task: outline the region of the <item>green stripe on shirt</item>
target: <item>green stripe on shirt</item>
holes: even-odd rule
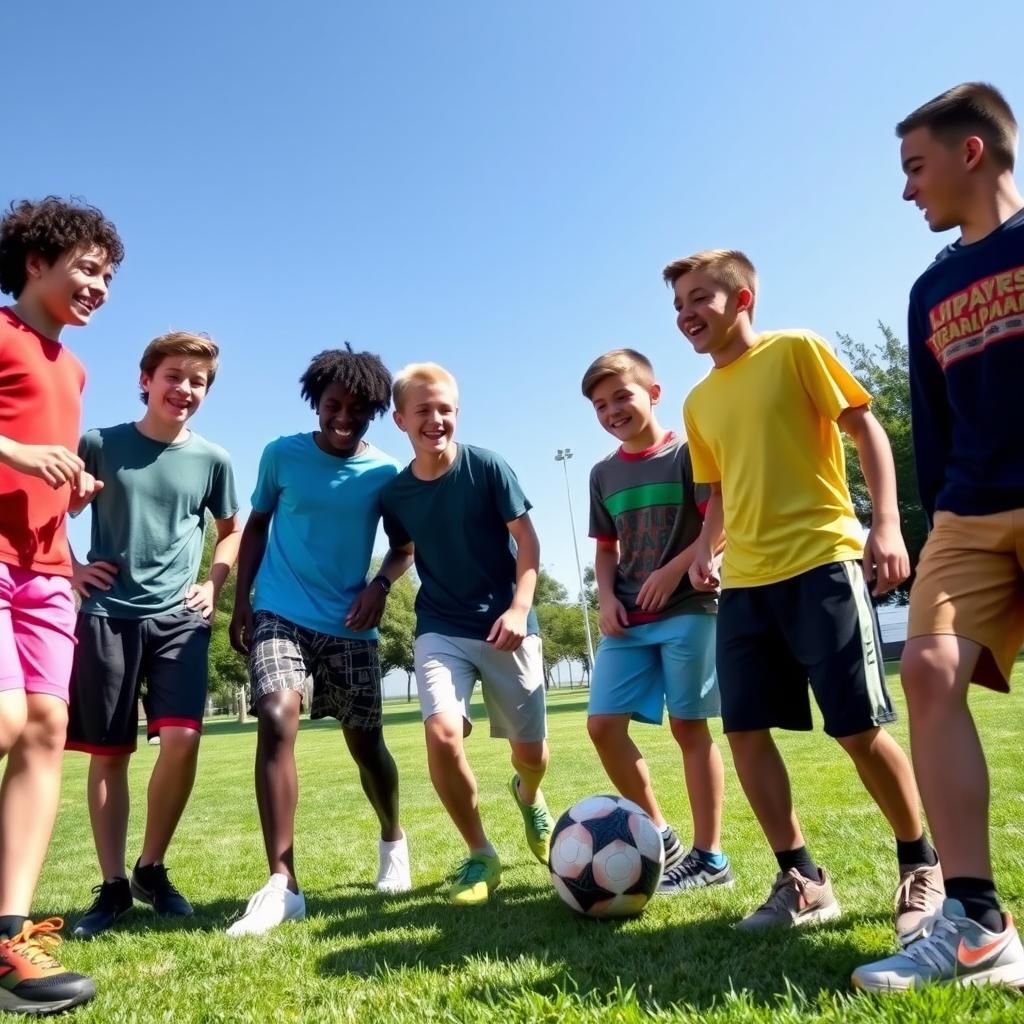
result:
[[[625,489],[605,498],[604,503],[609,513],[613,516],[638,509],[661,505],[682,505],[685,498],[682,481],[669,481],[671,482],[645,484]]]

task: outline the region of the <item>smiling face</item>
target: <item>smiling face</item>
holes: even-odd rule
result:
[[[678,277],[673,286],[678,328],[698,354],[714,355],[730,344],[739,313],[751,309],[753,296],[749,288],[730,289],[718,281],[706,270],[693,270]]]
[[[151,417],[162,424],[184,424],[198,409],[205,398],[208,389],[211,365],[208,360],[189,356],[169,355],[162,359],[151,375],[143,373],[140,378],[140,385],[146,396],[147,417]]]
[[[913,202],[924,214],[925,220],[932,231],[939,232],[960,226],[966,221],[973,189],[973,170],[978,166],[984,146],[980,137],[972,136],[955,145],[948,144],[936,137],[928,127],[919,127],[907,133],[901,143],[901,160],[906,179],[903,195],[904,200]]]
[[[649,433],[654,418],[653,407],[660,397],[660,385],[656,383],[646,386],[636,381],[628,374],[609,374],[597,382],[589,392],[594,410],[602,427],[625,445]]]
[[[342,383],[334,382],[326,386],[320,398],[317,408],[320,430],[317,436],[317,443],[326,453],[342,457],[350,457],[356,453],[373,417],[373,409],[365,396],[348,390]]]
[[[54,323],[67,326],[83,326],[88,323],[92,315],[106,300],[113,272],[109,259],[102,249],[95,246],[63,253],[50,264],[38,253],[30,254],[26,262],[26,284],[19,298],[29,298],[40,307]]]
[[[452,384],[442,381],[431,382],[413,381],[409,385],[402,399],[402,407],[394,412],[395,422],[409,437],[416,454],[429,458],[443,457],[452,446],[458,413],[458,392]]]

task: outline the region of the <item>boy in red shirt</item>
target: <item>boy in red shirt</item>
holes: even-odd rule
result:
[[[34,924],[27,916],[57,812],[68,711],[68,688],[74,647],[75,609],[70,580],[72,568],[65,526],[66,515],[87,505],[98,487],[77,455],[84,369],[58,339],[64,326],[84,326],[105,300],[112,274],[123,258],[123,246],[115,228],[98,210],[49,197],[39,202],[19,201],[0,219],[0,291],[14,297],[14,305],[0,308],[0,758],[7,757],[0,793],[0,1010],[46,1014],[84,1003],[95,993],[91,979],[65,971],[53,955],[53,934],[64,924],[58,917]]]

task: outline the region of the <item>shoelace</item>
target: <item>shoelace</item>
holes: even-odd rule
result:
[[[54,917],[35,923],[27,920],[19,933],[7,940],[0,942],[0,948],[7,946],[35,966],[45,970],[55,968],[60,968],[60,964],[52,954],[51,950],[61,943],[62,939],[56,933],[64,927],[63,918]]]
[[[545,836],[551,833],[551,825],[547,810],[543,805],[530,805],[528,809],[529,811],[533,827],[540,836]]]
[[[263,907],[265,903],[269,902],[271,898],[279,898],[283,901],[286,898],[283,891],[279,889],[264,886],[253,895],[248,902],[243,917],[255,912]]]
[[[170,880],[167,869],[163,864],[155,864],[150,867],[154,883],[153,887],[154,891],[159,891],[166,895],[182,896]]]
[[[948,970],[956,962],[957,929],[949,919],[943,916],[936,920],[931,934],[911,944],[902,951],[903,956],[922,966],[934,968],[941,972]]]
[[[665,879],[675,886],[680,886],[684,888],[697,887],[700,873],[706,868],[699,858],[691,852],[686,854],[681,861],[665,873]]]
[[[895,903],[898,912],[909,911],[918,911],[923,912],[929,909],[928,895],[940,893],[931,882],[930,869],[920,868],[908,874],[902,880],[896,894]]]
[[[758,911],[789,912],[790,908],[788,903],[787,894],[788,890],[795,887],[798,892],[802,892],[804,888],[800,880],[787,873],[777,878],[767,899],[760,907]]]
[[[473,884],[485,880],[488,868],[482,860],[470,857],[463,861],[456,870],[455,881],[460,884]]]

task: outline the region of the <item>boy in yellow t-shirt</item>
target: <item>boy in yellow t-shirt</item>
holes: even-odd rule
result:
[[[909,559],[899,530],[894,469],[887,437],[869,410],[870,397],[819,337],[807,331],[754,332],[752,318],[757,282],[753,264],[738,251],[713,250],[671,263],[663,274],[674,291],[678,327],[698,353],[710,354],[714,367],[685,400],[684,418],[696,482],[711,484],[712,494],[689,574],[696,589],[712,589],[717,583],[713,555],[724,531],[726,537],[716,654],[724,727],[743,789],[777,858],[779,873],[766,902],[739,924],[745,929],[816,924],[840,915],[828,874],[810,856],[793,809],[788,775],[770,729],[811,729],[808,681],[824,718],[825,731],[843,746],[895,833],[900,875],[896,909],[897,934],[905,941],[919,933],[942,901],[941,876],[935,852],[922,830],[915,781],[905,753],[879,726],[896,718],[886,688],[877,629],[866,581],[873,581],[876,596],[890,591],[909,575]],[[874,507],[871,531],[865,544],[847,488],[840,429],[854,438]]]

